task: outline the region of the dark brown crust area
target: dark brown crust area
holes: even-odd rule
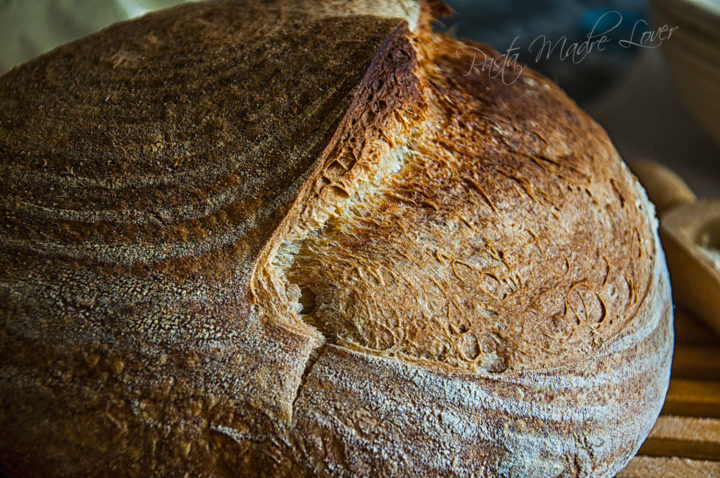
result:
[[[502,372],[509,368],[547,369],[581,359],[631,325],[650,287],[655,250],[649,223],[633,189],[634,180],[620,160],[603,131],[551,83],[527,69],[511,86],[478,66],[483,58],[497,59],[498,54],[484,46],[464,43],[436,34],[417,42],[424,58],[418,74],[430,105],[427,122],[417,121],[409,130],[403,167],[369,196],[353,202],[304,242],[287,277],[316,298],[307,320],[320,325],[331,342],[415,362],[420,361],[477,371]]]
[[[185,243],[202,242],[204,238],[225,233],[262,204],[275,204],[277,195],[292,188],[321,153],[348,105],[350,91],[357,86],[377,47],[398,21],[369,18],[314,19],[308,12],[290,10],[283,25],[267,31],[267,17],[281,14],[278,6],[231,6],[231,2],[224,6],[190,5],[178,8],[173,15],[151,15],[133,23],[114,26],[89,40],[67,45],[6,74],[0,84],[3,173],[0,188],[3,194],[5,233],[12,237],[76,244],[100,240],[107,245]],[[315,34],[321,29],[333,32],[330,41]],[[126,257],[127,264],[149,261]]]
[[[401,20],[367,16],[328,17],[322,2],[227,2],[190,4],[117,25],[25,64],[0,78],[0,366],[0,459],[24,476],[70,476],[103,474],[177,476],[191,469],[202,476],[253,475],[280,465],[271,458],[280,449],[265,442],[288,416],[314,339],[260,320],[248,291],[253,264],[329,146],[376,54],[404,27]]]

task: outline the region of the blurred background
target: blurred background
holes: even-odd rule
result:
[[[667,165],[681,176],[700,197],[720,197],[720,0],[543,0],[447,0],[456,13],[453,17],[442,19],[438,26],[460,37],[488,43],[503,54],[513,46],[520,61],[557,82],[607,130],[626,161],[651,159]],[[0,73],[56,46],[98,30],[114,22],[178,3],[182,0],[0,0]],[[588,43],[588,36],[604,32],[608,38],[602,51],[582,52],[583,42]],[[665,40],[640,36],[643,32],[659,30],[662,26],[679,27]],[[545,50],[540,52],[543,42],[549,42]],[[630,43],[645,43],[641,47]]]

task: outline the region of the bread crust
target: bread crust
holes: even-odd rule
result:
[[[119,24],[29,62],[0,77],[0,208],[0,460],[8,476],[612,476],[634,454],[658,415],[668,383],[672,345],[672,311],[666,267],[652,207],[602,130],[556,87],[529,70],[513,86],[471,66],[474,54],[498,55],[485,46],[461,42],[430,31],[429,20],[443,8],[414,2],[258,2],[219,1],[184,5]]]

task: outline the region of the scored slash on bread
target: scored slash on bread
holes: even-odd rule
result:
[[[669,283],[652,207],[601,128],[549,81],[528,70],[511,86],[486,70],[469,69],[476,51],[496,57],[493,50],[433,32],[429,22],[445,8],[435,2],[306,2],[217,1],[188,4],[117,25],[31,61],[0,78],[0,154],[4,212],[0,240],[0,281],[2,294],[0,457],[12,476],[89,476],[107,471],[134,476],[613,476],[637,450],[659,413],[668,384],[673,337]]]

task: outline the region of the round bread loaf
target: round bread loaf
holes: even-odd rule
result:
[[[336,477],[613,476],[638,449],[660,411],[668,383],[672,349],[672,313],[667,272],[652,206],[600,127],[548,80],[503,58],[486,46],[457,40],[432,30],[429,22],[446,8],[438,3],[304,0],[259,2],[234,0],[187,4],[116,25],[17,67],[0,78],[0,302],[0,462],[6,476]]]

